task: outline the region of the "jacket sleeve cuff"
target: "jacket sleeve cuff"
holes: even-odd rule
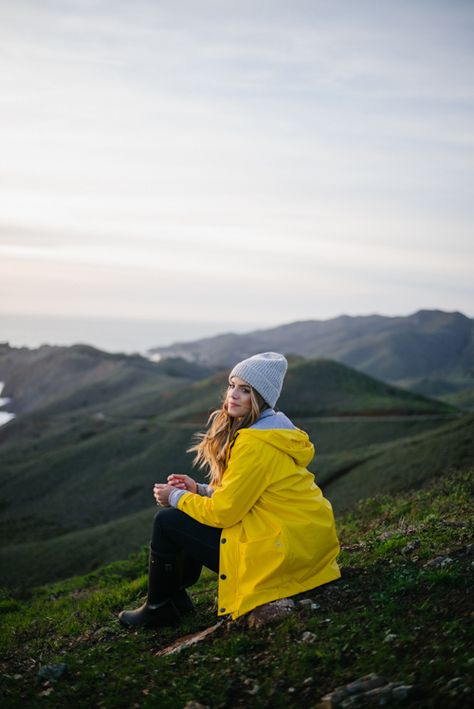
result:
[[[212,488],[208,485],[204,483],[197,483],[197,494],[201,496],[204,496],[211,497],[213,492],[213,488]]]
[[[177,508],[179,499],[185,494],[187,494],[186,490],[179,489],[175,489],[170,492],[168,502],[171,507]]]

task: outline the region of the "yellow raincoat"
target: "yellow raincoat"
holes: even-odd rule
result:
[[[314,455],[314,448],[305,432],[299,429],[272,429],[262,430],[247,427],[236,434],[221,485],[215,489],[210,498],[186,492],[178,501],[178,508],[201,523],[223,529],[221,536],[218,590],[218,615],[231,614],[234,619],[262,604],[306,591],[340,577],[340,571],[336,561],[339,550],[332,507],[314,481],[314,476],[306,468]]]

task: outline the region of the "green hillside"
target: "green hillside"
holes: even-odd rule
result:
[[[126,558],[131,553],[140,550],[150,535],[154,515],[158,508],[149,501],[148,507],[131,515],[124,516],[107,523],[60,535],[41,541],[29,541],[17,544],[12,544],[0,549],[1,584],[7,588],[25,589],[93,570],[106,563]]]
[[[474,411],[474,387],[470,388],[467,388],[461,391],[459,391],[449,394],[444,394],[441,398],[444,402],[450,405],[458,407],[458,408],[467,410]]]
[[[220,373],[204,380],[161,390],[137,382],[134,399],[121,399],[115,391],[101,402],[100,416],[94,407],[65,410],[65,400],[19,417],[0,433],[2,464],[0,471],[0,562],[5,569],[5,583],[20,584],[31,577],[42,582],[72,573],[90,571],[96,564],[119,558],[139,547],[145,518],[152,502],[151,490],[154,482],[164,481],[170,472],[189,473],[202,482],[203,474],[192,470],[192,456],[186,453],[196,430],[203,428],[208,414],[217,404],[226,386],[227,374]],[[443,404],[392,387],[334,362],[291,360],[282,406],[310,436],[317,446],[317,457],[310,467],[324,481],[340,477],[373,457],[372,469],[377,470],[378,458],[384,468],[383,451],[398,441],[403,441],[408,437],[436,430],[451,420],[453,410]],[[371,492],[363,484],[351,492],[351,504]],[[101,544],[93,543],[94,532],[106,526],[110,534]],[[131,530],[120,545],[120,530],[124,527]],[[339,504],[339,491],[330,489],[335,505]],[[412,470],[407,460],[400,469]],[[408,487],[402,480],[396,489]],[[340,494],[345,504],[346,492]]]
[[[362,415],[393,415],[446,414],[455,410],[450,405],[392,386],[331,360],[306,360],[299,358],[290,358],[290,365],[286,376],[284,389],[278,403],[278,408],[295,417]],[[227,384],[227,371],[182,388],[171,391],[156,398],[154,409],[156,414],[169,420],[202,423],[218,404],[225,392]]]
[[[9,542],[26,541],[34,531],[36,539],[43,539],[92,525],[100,524],[142,509],[149,502],[149,492],[154,481],[164,480],[171,471],[191,472],[191,457],[185,453],[196,429],[203,426],[209,412],[217,405],[220,393],[225,389],[226,375],[220,374],[173,391],[163,391],[157,398],[155,416],[137,420],[137,405],[122,405],[119,416],[108,413],[99,418],[85,414],[48,417],[44,410],[12,423],[2,446],[3,463],[0,479],[2,485],[0,523],[9,533]],[[397,389],[335,363],[324,361],[298,362],[289,368],[286,391],[282,397],[282,408],[295,418],[328,414],[340,415],[357,414],[438,414],[452,411],[447,406]],[[392,435],[399,437],[405,431],[400,421],[398,435],[391,424]],[[340,445],[344,451],[349,446],[343,438]],[[49,429],[43,423],[49,420]],[[431,426],[440,422],[434,419]]]
[[[322,455],[316,467],[316,476],[336,510],[350,509],[357,501],[378,493],[395,493],[412,489],[452,468],[465,468],[474,465],[474,415],[469,415],[427,432],[395,441],[352,450],[346,450],[342,454],[334,454],[325,459]]]
[[[182,470],[201,480],[202,476],[191,469],[191,458],[183,453],[194,427],[161,424],[161,432],[170,432],[170,437],[143,456],[141,470],[135,457],[121,467],[118,463],[113,474],[101,477],[93,465],[87,476],[79,477],[82,461],[74,447],[72,476],[61,483],[61,471],[66,463],[60,458],[55,467],[50,460],[51,474],[57,473],[58,482],[54,483],[30,468],[22,473],[18,470],[4,486],[3,495],[8,494],[14,503],[2,512],[2,537],[4,545],[0,550],[3,583],[9,586],[24,586],[26,579],[31,583],[42,583],[74,573],[90,571],[99,564],[119,558],[139,548],[148,537],[154,510],[151,488],[154,478],[165,480],[165,475],[153,475],[168,458],[168,470]],[[418,486],[447,467],[463,467],[474,464],[474,416],[467,416],[447,423],[444,417],[435,422],[425,418],[377,419],[309,419],[299,422],[316,443],[317,455],[309,467],[337,511],[354,507],[358,501],[378,491],[396,492]],[[91,456],[92,440],[86,440],[85,460],[97,458],[102,447]],[[113,431],[112,443],[116,438],[126,447],[127,441],[124,431]],[[27,492],[34,484],[38,489],[33,500]],[[175,452],[178,448],[182,456],[182,465],[178,466]],[[133,465],[135,478],[131,481],[129,473]],[[66,504],[69,499],[77,500],[75,505]],[[117,449],[118,458],[125,448]],[[151,436],[159,430],[150,428]],[[129,426],[125,432],[133,434]]]
[[[289,369],[285,381],[285,385],[278,406],[289,415],[297,417],[335,415],[335,416],[362,415],[427,414],[449,412],[449,407],[419,395],[389,385],[332,360],[299,360]]]
[[[137,355],[111,354],[86,345],[75,345],[71,347],[61,347],[43,346],[37,349],[15,348],[2,344],[0,348],[0,380],[5,382],[4,395],[12,398],[12,409],[17,415],[41,409],[43,415],[99,407],[116,401],[121,405],[135,401],[143,396],[180,386],[209,375],[210,370],[185,361],[172,359],[157,364]]]
[[[191,700],[209,707],[316,707],[325,694],[371,673],[404,687],[384,697],[386,706],[401,706],[411,709],[459,709],[470,706],[473,692],[471,635],[473,567],[472,561],[473,507],[472,484],[474,469],[443,474],[418,492],[368,499],[350,514],[336,519],[341,543],[341,579],[302,595],[308,602],[270,626],[248,629],[245,617],[234,622],[224,623],[206,640],[182,650],[179,654],[156,655],[180,637],[206,628],[216,622],[216,576],[208,571],[191,591],[197,610],[178,627],[130,632],[118,626],[117,615],[122,608],[136,606],[146,590],[146,552],[80,577],[29,592],[28,597],[14,597],[5,592],[0,603],[1,685],[2,707],[31,707],[88,706],[181,709]],[[359,695],[357,706],[380,706],[380,695],[372,705],[368,695]]]
[[[147,423],[133,422],[128,424],[92,427],[73,429],[69,435],[63,434],[62,444],[44,445],[37,450],[34,443],[23,447],[5,448],[2,469],[0,473],[1,493],[0,527],[3,540],[20,542],[29,539],[46,539],[71,531],[106,522],[142,509],[150,504],[152,483],[164,481],[170,472],[190,469],[191,457],[185,453],[194,430],[157,421]]]

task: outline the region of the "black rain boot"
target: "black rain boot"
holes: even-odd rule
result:
[[[122,625],[129,627],[161,627],[174,624],[180,620],[180,613],[171,598],[180,588],[180,559],[174,555],[160,555],[150,548],[149,564],[148,592],[146,601],[139,609],[128,611],[122,611],[119,615],[119,620]]]
[[[186,591],[186,588],[196,583],[200,576],[202,569],[202,564],[195,559],[184,552],[182,552],[179,558],[180,570],[180,588],[172,597],[172,601],[181,614],[189,613],[195,610],[192,600]]]

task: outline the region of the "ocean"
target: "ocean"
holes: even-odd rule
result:
[[[75,317],[40,315],[24,315],[0,314],[0,342],[7,342],[13,347],[37,348],[43,344],[68,346],[79,343],[91,345],[99,349],[109,352],[139,353],[144,354],[153,347],[165,346],[178,342],[190,341],[227,332],[246,332],[266,326],[262,323],[254,322],[232,324],[230,320],[226,322],[163,320],[149,320],[94,317]]]

